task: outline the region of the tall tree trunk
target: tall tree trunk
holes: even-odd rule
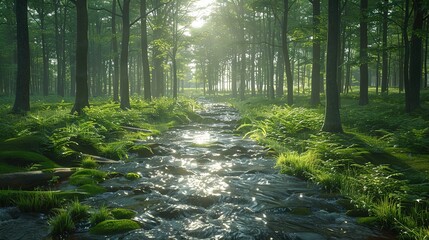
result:
[[[143,69],[144,87],[144,99],[148,101],[151,101],[151,88],[150,69],[149,67],[148,48],[147,23],[146,6],[146,0],[141,0],[140,10],[140,14],[142,18],[141,21],[141,36],[142,58]]]
[[[112,37],[113,65],[113,95],[113,101],[115,102],[119,102],[119,60],[118,47],[117,38],[116,33],[117,35],[116,26],[116,0],[113,0],[112,7],[112,23],[111,21],[112,27],[111,25],[112,33]]]
[[[45,4],[43,0],[41,3],[41,7],[39,11],[40,24],[42,33],[41,34],[42,43],[42,48],[43,68],[43,79],[42,88],[43,96],[48,96],[49,94],[49,54],[48,45],[46,40],[46,36],[45,11]]]
[[[368,55],[367,51],[368,45],[368,39],[367,35],[368,31],[367,25],[368,7],[368,0],[360,0],[360,13],[361,11],[360,20],[360,92],[359,105],[366,105],[369,103],[368,92]]]
[[[410,60],[409,79],[409,88],[406,92],[406,97],[405,110],[409,113],[419,108],[420,106],[420,89],[422,77],[422,48],[423,46],[421,33],[423,29],[423,17],[424,13],[422,0],[413,0],[414,18],[413,26],[413,30],[411,38],[410,49],[410,55],[413,56]]]
[[[131,109],[129,96],[128,61],[128,54],[129,54],[128,50],[129,46],[130,30],[129,9],[130,11],[130,0],[124,0],[122,8],[122,24],[123,22],[122,31],[121,53],[120,62],[120,105],[121,109]]]
[[[336,82],[337,77],[338,61],[337,62],[338,54],[338,46],[340,33],[339,32],[340,27],[339,16],[340,13],[339,8],[339,0],[329,0],[328,7],[328,44],[327,55],[326,78],[326,101],[325,116],[324,123],[322,127],[322,131],[331,132],[343,132],[342,128],[339,107],[339,95],[337,81]]]
[[[382,74],[381,93],[383,94],[387,94],[388,90],[388,59],[387,44],[388,24],[388,1],[390,0],[384,0],[383,7],[383,20],[382,45]]]
[[[83,108],[89,107],[88,84],[88,69],[87,65],[88,45],[88,19],[87,4],[87,0],[75,0],[77,16],[77,29],[76,52],[76,91],[75,102],[71,112],[72,113],[76,112],[81,115]]]
[[[281,52],[281,50],[280,49],[278,53],[277,70],[276,94],[277,98],[282,98],[284,93],[283,91],[284,85],[284,62],[283,55]]]
[[[231,71],[232,71],[231,75],[232,75],[231,83],[232,93],[232,97],[235,98],[237,97],[237,77],[238,67],[237,58],[237,54],[235,54],[233,55],[232,64],[231,68],[232,67]]]
[[[311,105],[316,106],[320,104],[320,50],[321,52],[320,41],[320,0],[313,0],[313,55],[312,72],[311,95]]]
[[[12,111],[14,113],[19,113],[26,112],[30,110],[30,67],[30,53],[29,42],[28,23],[28,19],[27,0],[16,0],[15,3],[17,31],[17,69],[15,99],[14,105]]]
[[[428,86],[428,65],[427,67],[428,56],[429,50],[428,52],[429,38],[429,21],[427,18],[426,21],[426,28],[425,45],[424,63],[424,88],[427,88]]]
[[[293,105],[293,80],[291,68],[291,63],[289,57],[289,50],[287,37],[288,27],[288,13],[289,7],[288,0],[284,0],[283,18],[282,39],[282,45],[283,53],[285,64],[285,68],[287,80],[287,104],[289,105]]]

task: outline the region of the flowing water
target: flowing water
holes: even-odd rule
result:
[[[155,150],[158,154],[147,158],[132,157],[131,161],[119,164],[105,165],[102,170],[124,173],[137,172],[143,177],[135,180],[128,180],[122,177],[110,179],[102,183],[109,191],[87,199],[85,203],[94,206],[121,207],[132,209],[138,213],[135,220],[141,223],[142,229],[118,235],[110,236],[109,239],[295,239],[315,240],[324,239],[389,239],[375,230],[357,224],[356,220],[345,215],[345,210],[336,203],[339,197],[327,194],[314,185],[291,176],[280,174],[274,167],[275,160],[266,154],[265,149],[252,141],[233,134],[233,130],[239,117],[236,111],[224,104],[214,104],[201,100],[204,108],[198,113],[207,120],[202,123],[194,123],[175,128],[149,141],[157,143]],[[74,235],[73,239],[106,239],[106,237],[90,235],[86,230]]]

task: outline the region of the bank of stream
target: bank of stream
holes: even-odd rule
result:
[[[275,160],[267,154],[265,149],[253,141],[234,135],[233,131],[239,118],[238,113],[227,105],[200,100],[204,108],[198,112],[205,121],[176,127],[156,137],[148,139],[148,143],[156,143],[156,154],[150,157],[142,158],[132,155],[128,161],[118,164],[103,165],[100,170],[123,173],[136,172],[142,177],[130,181],[124,177],[111,178],[100,184],[109,191],[91,197],[82,202],[97,208],[103,206],[110,208],[120,207],[134,210],[138,213],[134,219],[141,224],[142,228],[122,234],[109,236],[109,239],[310,239],[390,239],[378,231],[356,223],[356,219],[345,215],[346,210],[337,203],[341,196],[326,193],[317,186],[294,177],[278,173],[274,168]],[[91,234],[85,229],[81,229],[70,238],[75,239],[106,239],[106,237]],[[70,189],[69,185],[63,185],[62,189]]]

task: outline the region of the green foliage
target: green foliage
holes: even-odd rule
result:
[[[60,206],[61,201],[54,193],[49,191],[41,192],[36,191],[29,194],[18,194],[15,199],[14,203],[21,211],[26,212],[47,212],[54,208]]]
[[[77,171],[69,178],[69,180],[70,184],[78,186],[89,184],[95,184],[101,182],[106,178],[107,174],[107,173],[104,172],[99,170],[93,169],[81,169]]]
[[[49,224],[51,229],[50,230],[52,235],[55,236],[64,236],[68,234],[73,233],[75,229],[75,223],[74,223],[72,218],[66,210],[60,209],[57,214],[52,217],[48,220],[48,224]]]
[[[291,152],[283,153],[278,157],[276,166],[279,167],[281,172],[293,175],[300,177],[309,178],[316,170],[319,163],[318,157],[316,153],[312,151],[308,151],[307,153],[301,154],[295,152]]]
[[[81,162],[81,167],[83,168],[94,169],[98,167],[98,163],[91,157],[84,157]]]
[[[90,218],[90,222],[92,226],[96,226],[97,224],[106,220],[112,219],[112,218],[111,214],[107,208],[108,207],[102,206],[95,212],[91,214]]]
[[[29,168],[33,166],[32,170],[36,170],[39,168],[54,168],[60,166],[55,163],[46,157],[38,153],[26,151],[0,151],[0,163],[2,164],[14,166],[21,168]],[[7,168],[0,170],[0,173],[4,173],[7,172]]]
[[[89,207],[90,206],[81,204],[78,200],[73,200],[69,205],[67,209],[68,214],[69,214],[73,221],[76,222],[86,219],[89,217]]]
[[[110,235],[122,233],[127,232],[133,230],[140,229],[140,225],[136,222],[128,219],[122,219],[120,220],[106,220],[98,224],[90,229],[90,233],[96,234],[99,235]]]

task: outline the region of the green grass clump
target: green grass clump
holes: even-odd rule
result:
[[[75,224],[72,218],[68,212],[64,210],[60,210],[57,214],[52,217],[48,220],[48,224],[50,225],[50,231],[53,236],[65,236],[74,232],[75,230]]]
[[[102,206],[95,212],[91,214],[90,218],[90,222],[92,226],[94,226],[101,222],[105,221],[106,220],[112,219],[112,218],[111,214],[107,208],[108,207]]]
[[[94,169],[98,167],[98,163],[91,157],[84,157],[81,162],[81,167],[84,168],[90,169]]]
[[[309,151],[303,154],[300,154],[296,152],[289,152],[280,154],[277,160],[277,167],[279,167],[281,172],[293,175],[300,177],[309,178],[316,170],[318,162],[317,154],[313,151]]]
[[[120,208],[116,208],[111,210],[111,213],[115,219],[131,219],[136,216],[136,212],[132,210],[128,209]]]
[[[90,229],[90,233],[100,235],[110,235],[128,232],[133,230],[140,229],[140,225],[136,222],[128,219],[122,219],[120,220],[106,220],[98,224]]]
[[[53,192],[47,191],[41,192],[36,191],[32,192],[28,192],[23,194],[17,194],[15,199],[13,202],[21,211],[26,212],[47,212],[54,208],[58,208],[61,204],[61,200]]]
[[[89,207],[90,206],[81,204],[78,200],[73,200],[69,205],[67,209],[68,214],[69,214],[74,222],[77,222],[88,218],[89,216]]]

